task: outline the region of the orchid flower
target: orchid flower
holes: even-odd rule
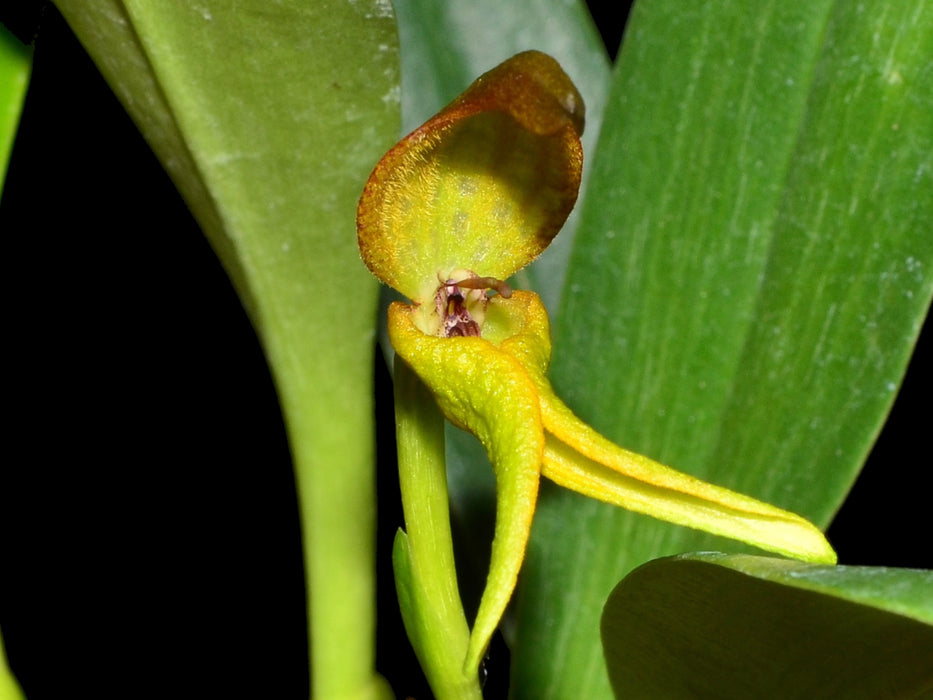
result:
[[[364,262],[376,276],[411,300],[411,304],[394,302],[389,309],[388,334],[398,356],[429,389],[446,419],[476,436],[486,449],[497,478],[496,521],[487,582],[470,635],[463,668],[475,670],[510,600],[525,553],[541,476],[582,494],[673,523],[736,539],[770,551],[812,562],[835,563],[835,554],[819,530],[802,517],[698,479],[617,446],[576,417],[556,395],[546,375],[551,354],[548,315],[538,295],[513,289],[504,281],[535,258],[557,234],[574,205],[581,180],[584,103],[573,84],[552,58],[535,51],[515,56],[479,78],[461,96],[390,150],[377,165],[363,191],[358,210],[358,240]]]

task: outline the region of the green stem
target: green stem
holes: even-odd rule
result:
[[[405,363],[396,357],[394,374],[397,441],[400,483],[407,534],[400,531],[396,539],[393,557],[399,599],[406,630],[435,696],[440,699],[482,699],[478,678],[473,674],[464,674],[464,666],[470,635],[457,584],[449,516],[444,435],[444,419],[431,394]]]
[[[299,333],[267,328],[269,354],[289,435],[298,493],[306,580],[311,686],[311,697],[350,700],[370,700],[391,697],[386,682],[374,672],[375,638],[375,518],[373,398],[371,343],[349,344],[341,353],[324,353],[313,346],[313,340]],[[306,351],[286,352],[296,346]],[[318,358],[308,363],[306,356]]]

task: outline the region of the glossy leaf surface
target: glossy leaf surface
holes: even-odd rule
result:
[[[90,3],[62,0],[56,3],[169,172],[227,270],[259,335],[275,379],[289,435],[301,502],[311,625],[312,693],[321,697],[370,696],[380,692],[372,671],[373,597],[373,514],[372,337],[379,287],[358,260],[352,212],[368,171],[398,134],[398,54],[391,6],[374,0],[351,3],[259,2],[156,3],[112,0]]]
[[[556,389],[581,417],[619,444],[688,472],[796,511],[824,526],[843,499],[889,409],[933,291],[933,168],[933,14],[921,6],[764,3],[691,6],[642,1],[630,18],[594,163],[555,337],[553,378]],[[600,604],[623,574],[653,557],[700,549],[735,551],[731,545],[546,490],[541,496],[520,602],[512,681],[518,697],[609,696],[610,690],[594,635]]]
[[[924,697],[933,687],[933,572],[905,569],[811,566],[779,559],[741,555],[702,554],[658,560],[638,568],[614,589],[606,604],[601,626],[610,678],[618,698],[685,697],[745,698],[750,697]]]
[[[0,24],[0,191],[2,191],[5,173],[20,115],[31,69],[32,50],[24,45],[4,27]]]

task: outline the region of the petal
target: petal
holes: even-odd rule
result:
[[[547,315],[538,295],[517,290],[509,300],[494,298],[489,307],[483,334],[521,362],[537,385],[546,437],[542,474],[560,485],[588,496],[664,520],[740,540],[765,549],[808,561],[834,563],[837,557],[820,531],[802,517],[754,499],[708,483],[615,445],[579,419],[555,394],[546,375],[550,354],[550,345]]]
[[[622,449],[579,420],[551,389],[539,387],[543,421],[548,432],[542,474],[560,485],[585,495],[663,520],[739,540],[770,551],[811,562],[835,563],[836,555],[818,528],[800,516],[677,471],[639,454]]]
[[[389,336],[398,354],[430,389],[443,413],[452,423],[474,434],[487,450],[497,479],[497,513],[488,578],[472,631],[464,670],[475,671],[511,597],[524,556],[537,496],[540,468],[544,447],[544,434],[535,385],[516,358],[502,351],[487,340],[477,337],[440,338],[422,333],[412,321],[413,308],[396,302],[389,307]]]
[[[479,78],[464,94],[390,150],[376,166],[361,196],[357,218],[359,247],[365,263],[375,275],[417,303],[432,299],[439,275],[462,267],[483,276],[505,279],[536,257],[559,231],[576,200],[582,169],[583,102],[578,92],[553,58],[535,51],[519,54]]]

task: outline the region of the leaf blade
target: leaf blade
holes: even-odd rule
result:
[[[932,572],[904,569],[810,566],[784,560],[742,555],[695,554],[653,561],[637,569],[614,590],[606,605],[602,621],[602,632],[613,686],[618,697],[699,695],[729,698],[779,694],[784,697],[839,695],[853,697],[919,696],[933,688],[933,672],[927,662],[933,652],[933,629],[930,625]]]
[[[836,448],[783,444],[795,420],[802,436],[822,436],[806,427],[812,405],[794,413],[794,398],[812,389],[803,381],[790,391],[766,356],[771,349],[761,311],[785,308],[780,296],[801,280],[817,288],[822,279],[797,267],[789,241],[773,242],[790,231],[805,239],[811,222],[798,217],[795,202],[806,198],[807,180],[821,176],[810,152],[846,109],[846,94],[832,92],[833,77],[856,63],[864,75],[881,75],[888,59],[869,38],[894,32],[913,47],[900,53],[918,83],[928,84],[927,16],[906,17],[820,2],[785,8],[775,4],[688,9],[644,1],[636,6],[622,49],[555,336],[554,384],[577,413],[617,443],[683,470],[764,499],[825,524],[846,491],[894,396],[891,389],[862,414],[858,435],[824,472],[813,467]],[[592,610],[627,570],[654,557],[697,549],[734,549],[723,541],[702,538],[561,494],[542,494],[520,605],[515,680],[532,697],[555,697],[572,692],[598,698],[610,694],[592,637],[596,628]],[[882,383],[898,382],[933,288],[929,244],[910,232],[929,230],[933,207],[921,181],[928,176],[924,143],[929,110],[917,109],[930,93],[916,87],[910,96],[899,96],[914,121],[907,158],[887,159],[883,147],[872,150],[876,162],[899,171],[888,204],[910,214],[892,235],[910,239],[925,276],[912,278],[911,301],[893,314],[901,331],[885,330],[889,344]],[[817,392],[823,421],[834,420],[846,388],[837,383],[833,392]],[[866,340],[858,335],[859,314],[851,304],[843,315],[851,332],[837,334],[832,347]],[[864,91],[857,104],[866,123],[884,119]],[[865,134],[856,128],[846,146],[867,144]],[[879,310],[878,300],[863,292],[860,303]],[[762,474],[773,458],[789,468]],[[817,226],[811,233],[832,245],[833,237]],[[823,255],[814,249],[806,263],[819,266]],[[840,185],[832,194],[847,205],[849,197]],[[755,423],[748,422],[749,401],[757,402]],[[781,418],[770,415],[782,391]],[[781,325],[789,338],[794,325],[788,316]],[[831,304],[827,295],[820,302],[824,315]],[[826,290],[843,296],[845,286]]]
[[[376,0],[358,3],[200,3],[196,6],[125,2],[79,3],[61,0],[59,7],[172,176],[230,276],[259,335],[276,382],[290,440],[301,502],[309,596],[313,694],[331,697],[377,697],[386,690],[373,672],[373,495],[372,354],[378,287],[359,260],[352,213],[367,173],[382,152],[395,140],[398,128],[397,48],[391,7]]]

